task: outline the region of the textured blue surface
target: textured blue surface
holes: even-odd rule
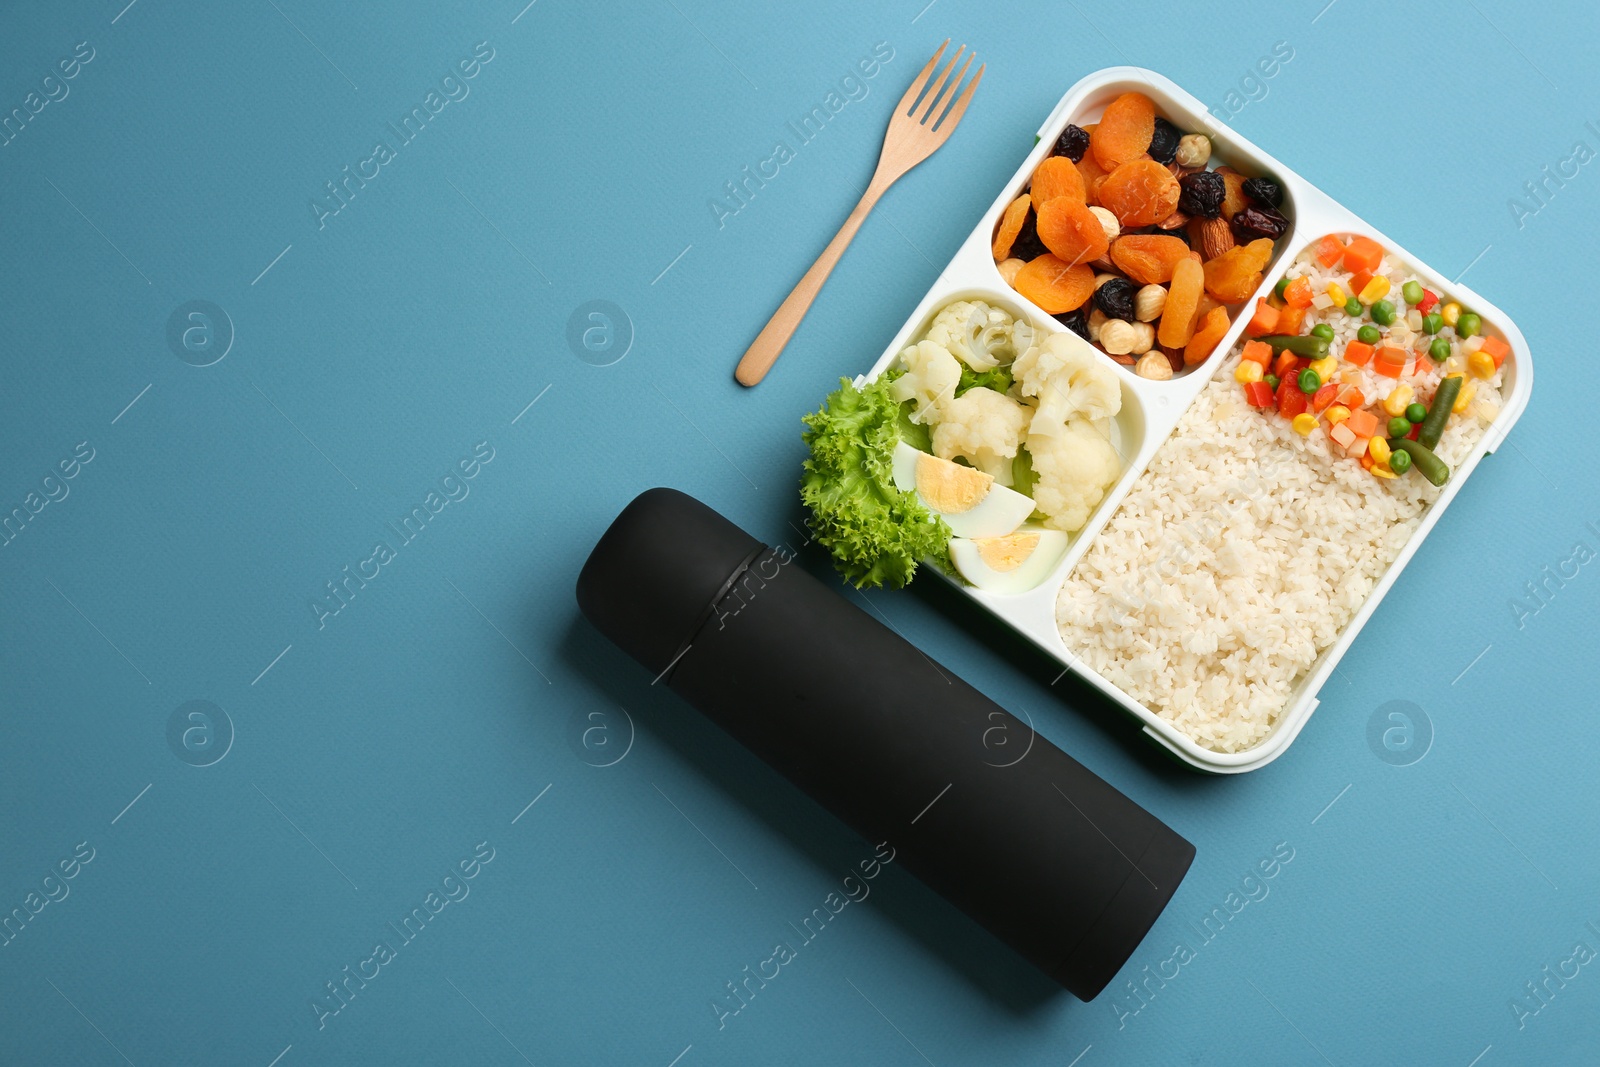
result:
[[[4,314],[0,512],[48,499],[0,554],[0,913],[22,908],[0,951],[0,1061],[23,1064],[680,1063],[1329,1063],[1530,1064],[1600,1060],[1600,888],[1593,710],[1596,563],[1556,586],[1543,571],[1600,542],[1592,411],[1590,349],[1597,177],[1588,163],[1536,203],[1523,186],[1599,140],[1593,5],[1244,3],[1208,15],[1163,4],[818,3],[774,12],[716,0],[660,0],[611,9],[556,0],[382,5],[114,0],[0,14],[0,114],[23,108],[0,150],[0,291]],[[1259,774],[1208,780],[1166,763],[1117,715],[939,586],[871,598],[890,623],[1198,844],[1198,862],[1118,984],[1159,971],[1180,939],[1194,954],[1149,1000],[1072,1001],[903,871],[893,867],[721,1029],[711,1000],[824,899],[870,848],[626,661],[576,617],[572,581],[594,537],[636,491],[662,483],[691,491],[768,541],[797,521],[798,415],[876,356],[1021,157],[1050,106],[1083,73],[1121,62],[1156,68],[1232,118],[1240,130],[1449,276],[1460,273],[1517,319],[1540,363],[1540,390],[1507,445],[1482,465],[1355,646],[1292,751]],[[890,102],[942,37],[968,41],[991,67],[954,140],[879,205],[768,383],[742,392],[730,366],[866,183]],[[197,368],[168,347],[168,317],[195,299],[219,305],[236,335],[222,360]],[[568,347],[568,317],[589,300],[613,301],[632,324],[625,358],[596,367]],[[1368,720],[1390,700],[1414,701],[1432,724],[1431,748],[1405,767],[1378,759]],[[882,43],[894,56],[809,144],[786,131]],[[738,214],[718,220],[708,201],[784,140],[795,156]],[[1279,844],[1294,857],[1207,943],[1194,929]],[[377,174],[321,226],[310,204],[347,166]],[[378,574],[321,624],[311,602],[361,566]],[[377,975],[328,1015],[311,1006],[348,968]],[[389,130],[432,89],[441,108],[409,144]],[[437,513],[409,544],[388,529],[433,492]],[[1246,77],[1279,40],[1295,57],[1268,83]],[[1552,593],[1519,623],[1511,602],[1541,580]],[[409,943],[387,924],[443,903]],[[474,78],[441,84],[484,41]],[[72,79],[42,82],[83,41]]]

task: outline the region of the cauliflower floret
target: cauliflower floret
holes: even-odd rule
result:
[[[1108,437],[1108,424],[1097,425],[1086,419],[1077,419],[1068,423],[1058,432],[1050,434],[1029,433],[1026,443],[1037,479],[1032,494],[1038,509],[1047,515],[1044,525],[1071,533],[1083,528],[1093,510],[1122,471],[1122,463]]]
[[[1117,377],[1086,342],[1072,333],[1059,333],[1045,338],[1018,357],[1012,367],[1023,396],[1036,398],[1038,405],[1030,424],[1029,434],[1051,436],[1060,434],[1070,419],[1079,418],[1092,420],[1110,417],[1121,411],[1121,389]]]
[[[1033,344],[1036,335],[1032,325],[982,301],[955,301],[939,311],[925,334],[926,339],[940,345],[975,371],[989,370],[1003,363],[1009,363]]]
[[[911,417],[913,422],[926,423],[933,419],[941,406],[953,399],[960,380],[961,365],[953,355],[938,343],[925,340],[904,349],[899,358],[906,372],[890,384],[891,395],[899,402],[914,401],[915,410]]]
[[[985,387],[974,387],[943,405],[939,413],[939,421],[932,434],[933,453],[944,459],[965,458],[976,468],[993,476],[998,483],[1007,486],[1012,485],[1012,461],[1016,455],[1028,417],[1028,409],[1005,395]]]

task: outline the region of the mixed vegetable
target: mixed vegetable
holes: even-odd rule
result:
[[[1366,236],[1321,238],[1253,310],[1235,375],[1250,406],[1279,414],[1303,437],[1319,431],[1376,477],[1395,478],[1413,470],[1436,486],[1446,484],[1451,470],[1434,451],[1452,417],[1468,413],[1491,422],[1499,411],[1493,398],[1477,399],[1478,383],[1498,387],[1501,366],[1511,350],[1503,339],[1485,333],[1480,316],[1442,298],[1385,255],[1384,247]],[[1307,318],[1319,320],[1302,333]]]
[[[1206,359],[1228,330],[1235,309],[1257,289],[1278,241],[1289,229],[1280,185],[1267,177],[1248,177],[1227,166],[1210,169],[1212,146],[1206,134],[1184,133],[1157,113],[1152,99],[1131,91],[1111,102],[1098,123],[1085,127],[1068,125],[1032,175],[1028,190],[1007,206],[997,225],[991,249],[1001,275],[1016,291],[1144,378],[1166,379]]]
[[[904,586],[927,560],[985,590],[1020,593],[1038,584],[1065,552],[1069,534],[1081,529],[1123,469],[1111,439],[1111,420],[1122,408],[1121,384],[1088,344],[1073,333],[1043,334],[1025,319],[976,299],[949,303],[877,381],[859,386],[845,380],[819,411],[806,417],[804,439],[812,450],[802,478],[801,499],[813,512],[815,537],[833,554],[840,573],[857,586]]]

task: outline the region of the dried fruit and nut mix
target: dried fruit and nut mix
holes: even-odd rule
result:
[[[1068,125],[1032,175],[1028,190],[1005,208],[994,234],[992,252],[1002,278],[1022,295],[1141,376],[1162,381],[1206,360],[1226,332],[1235,314],[1260,285],[1279,241],[1289,230],[1281,186],[1269,176],[1248,177],[1227,166],[1208,169],[1212,145],[1204,133],[1186,133],[1158,114],[1152,99],[1132,91],[1114,99],[1096,125]]]

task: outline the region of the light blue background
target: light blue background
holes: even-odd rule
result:
[[[1589,565],[1519,630],[1509,602],[1582,541],[1599,550],[1591,353],[1597,177],[1590,164],[1519,229],[1507,202],[1581,140],[1600,149],[1592,5],[1246,3],[1180,13],[1170,4],[817,3],[770,10],[712,0],[355,4],[95,0],[0,15],[0,109],[9,111],[84,39],[96,56],[0,155],[0,504],[8,512],[85,439],[96,456],[0,555],[0,912],[16,907],[83,840],[96,856],[0,955],[0,1061],[23,1064],[318,1063],[1029,1063],[1536,1064],[1600,1059],[1600,970],[1586,966],[1520,1029],[1509,1001],[1600,925],[1593,694],[1598,575]],[[1157,962],[1279,842],[1295,850],[1279,877],[1136,1016],[1071,999],[897,867],[721,1030],[708,1002],[822,900],[869,847],[625,660],[576,617],[572,582],[595,537],[634,493],[664,483],[696,494],[768,542],[792,536],[801,413],[874,359],[1022,156],[1058,96],[1086,72],[1124,62],[1156,68],[1214,106],[1281,40],[1295,55],[1233,124],[1447,275],[1466,279],[1516,318],[1540,364],[1540,389],[1507,446],[1484,463],[1364,632],[1293,750],[1259,774],[1208,780],[1167,763],[1114,712],[935,583],[871,598],[889,623],[1197,843],[1198,861],[1125,975]],[[890,103],[944,36],[974,45],[990,70],[953,141],[883,199],[767,384],[741,391],[731,365],[866,184]],[[320,232],[307,203],[482,40],[495,52],[470,87]],[[320,631],[308,604],[481,440],[495,451],[470,488]],[[895,58],[746,208],[719,228],[707,202],[882,41]],[[484,840],[496,858],[322,1030],[309,1002]],[[223,306],[238,334],[225,360],[196,369],[167,349],[167,316],[195,298]],[[168,715],[193,698],[224,707],[237,733],[225,759],[197,769],[167,747]],[[622,306],[637,336],[621,362],[595,368],[567,348],[568,315],[593,298]],[[1436,735],[1420,762],[1391,767],[1368,748],[1368,718],[1395,698],[1421,705]],[[594,724],[624,758],[609,767],[571,739]]]

